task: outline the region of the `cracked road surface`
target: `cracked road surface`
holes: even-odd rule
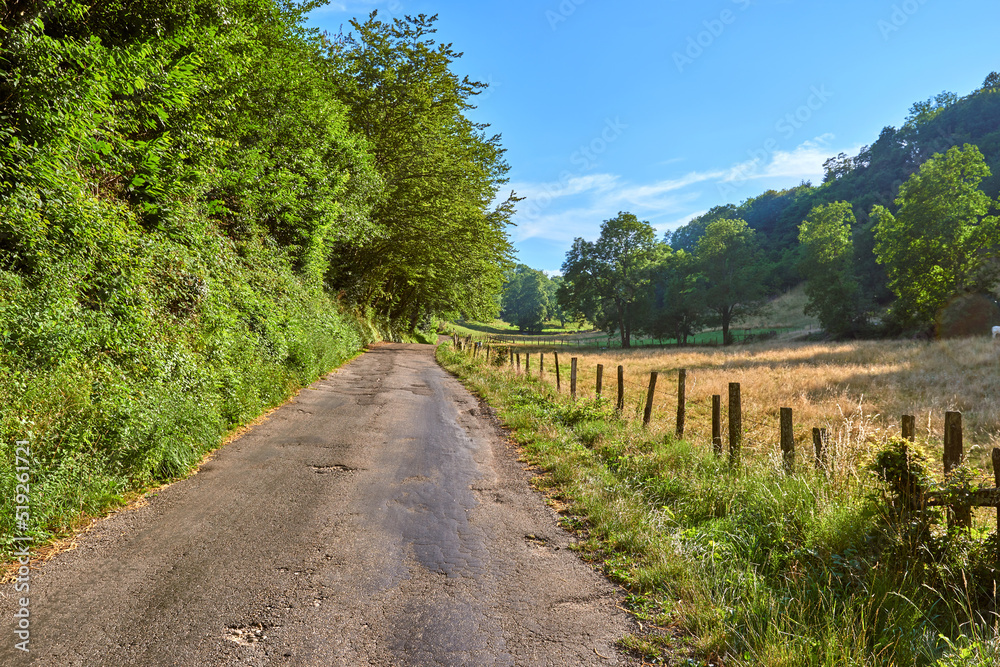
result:
[[[557,517],[528,486],[529,476],[472,395],[434,362],[433,346],[382,344],[309,387],[259,425],[217,452],[198,474],[159,491],[145,506],[109,517],[80,539],[77,548],[32,571],[30,603],[30,655],[14,649],[12,622],[16,596],[11,583],[1,587],[0,611],[9,630],[0,646],[0,665],[114,666],[121,665],[453,665],[486,666],[631,664],[613,646],[632,623],[618,607],[619,591],[568,551],[573,538],[557,527]]]

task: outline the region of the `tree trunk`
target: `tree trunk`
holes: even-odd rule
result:
[[[630,348],[630,338],[629,333],[626,329],[625,324],[625,318],[624,307],[618,299],[615,300],[618,317],[618,322],[622,348],[626,349]]]
[[[731,313],[728,308],[720,313],[721,317],[723,340],[723,345],[729,345],[732,343],[729,332],[731,319]]]

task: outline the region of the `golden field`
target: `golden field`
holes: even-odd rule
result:
[[[901,414],[916,415],[918,439],[935,452],[939,451],[945,411],[956,410],[963,413],[965,447],[971,463],[982,466],[994,444],[1000,447],[1000,345],[984,338],[937,341],[871,341],[828,343],[775,343],[725,348],[693,348],[559,352],[563,391],[568,393],[570,357],[578,358],[578,398],[594,397],[597,364],[604,364],[604,396],[614,401],[618,364],[624,365],[626,390],[625,413],[640,419],[651,370],[659,372],[652,429],[666,433],[674,430],[677,400],[677,369],[687,368],[687,414],[685,436],[690,442],[711,444],[711,398],[714,393],[723,396],[723,442],[727,445],[725,416],[729,382],[741,383],[745,449],[777,457],[780,407],[793,408],[797,456],[812,455],[812,427],[827,427],[836,467],[843,473],[853,473],[872,448],[898,432]],[[555,383],[552,350],[519,349],[531,355],[530,374],[538,376],[538,352],[545,352],[546,382]]]

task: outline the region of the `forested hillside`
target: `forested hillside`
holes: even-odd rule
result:
[[[769,191],[738,204],[718,206],[657,241],[649,225],[624,212],[604,223],[599,241],[576,240],[566,257],[561,302],[568,311],[579,310],[603,328],[619,332],[626,347],[631,331],[670,335],[681,341],[702,326],[720,326],[726,335],[735,317],[757,311],[765,299],[805,280],[810,302],[807,311],[818,316],[826,329],[835,336],[890,335],[951,329],[950,322],[975,320],[975,325],[954,330],[960,332],[988,330],[988,321],[1000,319],[995,292],[1000,272],[996,253],[1000,240],[997,196],[1000,191],[1000,75],[991,72],[981,88],[962,98],[947,92],[913,105],[902,128],[886,127],[875,142],[852,157],[842,154],[825,162],[825,181],[816,187],[808,182],[784,191]]]
[[[347,34],[322,35],[304,27],[304,14],[317,4],[269,0],[96,2],[7,2],[0,12],[0,344],[0,533],[8,537],[14,530],[14,442],[30,442],[33,509],[27,531],[40,537],[64,529],[78,512],[95,512],[134,488],[181,474],[226,432],[325,372],[375,338],[412,332],[439,316],[492,317],[511,253],[506,231],[516,197],[496,198],[508,172],[499,138],[465,116],[484,84],[457,77],[450,68],[459,53],[435,41],[433,16],[382,21],[374,14]]]

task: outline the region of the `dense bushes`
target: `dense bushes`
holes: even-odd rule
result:
[[[15,524],[15,441],[31,442],[31,520],[26,530],[41,538],[68,528],[78,512],[96,512],[132,490],[182,474],[226,433],[346,359],[379,334],[406,331],[435,315],[490,310],[510,248],[505,233],[511,203],[489,210],[506,171],[498,141],[462,116],[480,85],[456,79],[447,68],[457,55],[430,42],[433,19],[422,17],[386,25],[371,17],[355,37],[322,35],[303,26],[310,4],[252,0],[87,3],[39,0],[9,4],[0,15],[0,535],[9,538],[23,529]],[[377,103],[410,110],[389,126],[369,127],[360,121],[369,101],[358,96],[360,74],[375,51],[382,75],[416,61],[432,63],[423,80],[397,84]],[[418,158],[443,167],[416,175]],[[438,146],[449,154],[447,169],[429,147]],[[411,22],[422,39],[408,41]],[[419,221],[406,211],[430,211]],[[406,196],[394,175],[407,178]]]

